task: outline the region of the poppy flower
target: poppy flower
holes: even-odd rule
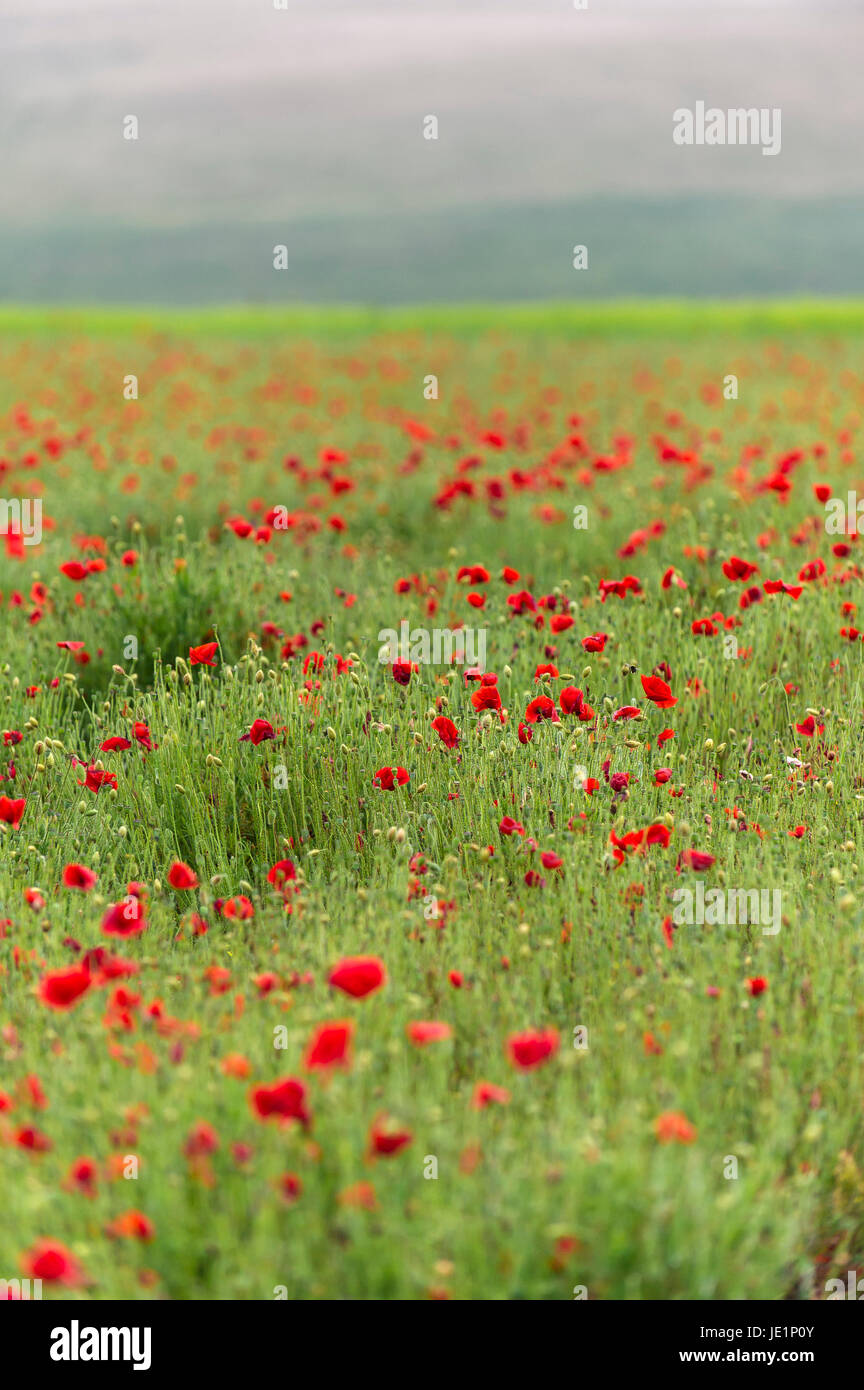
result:
[[[613,712],[613,721],[624,720],[632,720],[642,717],[642,712],[639,707],[631,706],[624,706]]]
[[[214,1127],[205,1121],[198,1121],[190,1130],[183,1147],[183,1153],[188,1158],[198,1158],[211,1155],[219,1149],[219,1139]]]
[[[431,727],[446,747],[451,749],[457,747],[459,743],[459,735],[456,725],[449,717],[439,715],[432,722]]]
[[[254,919],[255,913],[254,907],[248,896],[240,894],[226,900],[218,900],[214,905],[214,909],[222,916],[227,919],[245,921]]]
[[[59,567],[62,574],[74,582],[82,582],[87,576],[88,570],[84,565],[77,561],[72,561],[64,563]]]
[[[4,822],[14,828],[19,826],[26,807],[26,798],[11,799],[5,796],[0,796],[0,822]]]
[[[363,998],[383,986],[387,978],[384,963],[377,957],[346,957],[334,967],[328,978],[328,984],[355,998]]]
[[[406,1129],[394,1129],[386,1127],[384,1121],[386,1117],[379,1117],[371,1124],[368,1141],[370,1157],[392,1157],[413,1142],[413,1135],[411,1131]]]
[[[670,686],[659,677],[642,675],[640,679],[646,697],[660,709],[672,707],[677,703],[677,697],[672,696]]]
[[[148,752],[152,752],[153,748],[151,734],[147,724],[141,721],[133,723],[133,735],[136,741]]]
[[[500,835],[509,836],[516,834],[524,837],[525,831],[524,826],[509,816],[504,816],[500,822],[498,827]]]
[[[708,853],[688,848],[682,853],[682,860],[687,867],[697,872],[702,872],[712,867],[716,861],[716,857]]]
[[[118,786],[116,775],[109,771],[98,769],[88,765],[85,776],[85,781],[77,784],[87,788],[97,795],[106,786],[116,790]]]
[[[350,1063],[350,1052],[354,1029],[354,1023],[350,1019],[336,1022],[321,1024],[314,1032],[308,1044],[303,1063],[305,1070],[324,1069],[336,1066],[348,1067]]]
[[[795,727],[797,732],[803,736],[811,739],[818,731],[821,735],[824,731],[824,724],[817,724],[812,714],[810,714],[803,723],[796,723]],[[0,819],[4,819],[2,812],[2,806],[3,798],[0,798]]]
[[[99,1174],[97,1165],[94,1160],[83,1157],[74,1161],[64,1180],[63,1186],[67,1191],[77,1193],[90,1199],[94,1199],[97,1194],[98,1178]]]
[[[608,638],[606,633],[595,633],[581,639],[581,644],[584,650],[589,653],[603,653]]]
[[[472,1096],[471,1108],[477,1110],[485,1109],[491,1104],[509,1104],[511,1097],[510,1092],[504,1088],[487,1081],[478,1081],[475,1085]]]
[[[362,1210],[375,1211],[377,1207],[377,1199],[374,1187],[371,1183],[361,1180],[351,1185],[338,1194],[337,1201],[340,1206]]]
[[[559,717],[553,701],[549,696],[541,695],[536,697],[527,705],[524,716],[527,723],[532,725],[540,721],[559,722]]]
[[[97,875],[91,870],[79,864],[70,864],[64,867],[62,878],[64,886],[86,892],[92,889],[97,881]]]
[[[44,1283],[60,1285],[71,1288],[83,1286],[87,1281],[83,1268],[69,1249],[58,1241],[50,1239],[40,1239],[27,1251],[21,1257],[20,1262],[23,1273],[30,1279],[39,1279]]]
[[[471,702],[475,710],[479,712],[488,711],[500,711],[502,704],[500,694],[496,685],[482,684],[471,696]]]
[[[392,791],[396,789],[396,785],[405,786],[410,780],[410,776],[406,769],[398,767],[381,767],[374,775],[372,781],[373,786]]]
[[[103,933],[122,937],[134,935],[144,930],[146,926],[144,905],[137,895],[130,893],[125,899],[112,905],[103,916],[101,928]]]
[[[190,665],[206,665],[212,667],[216,666],[215,657],[218,650],[218,642],[214,641],[189,648],[189,657]]]
[[[581,719],[586,707],[581,689],[571,686],[567,686],[560,691],[559,700],[562,711],[567,714],[576,713]]]
[[[176,861],[171,865],[168,875],[168,882],[174,888],[181,891],[192,890],[200,886],[196,875],[190,866],[181,861]]]
[[[120,1239],[133,1239],[147,1243],[151,1242],[155,1237],[156,1232],[153,1222],[141,1212],[136,1209],[132,1209],[123,1213],[108,1224],[105,1228],[105,1233],[109,1238]]]
[[[267,881],[278,889],[283,888],[286,883],[296,879],[297,875],[295,866],[291,860],[284,859],[273,865],[267,875]]]
[[[296,1173],[286,1172],[276,1180],[276,1185],[283,1198],[290,1203],[296,1201],[302,1193],[303,1187],[302,1181]]]
[[[411,1042],[418,1046],[424,1046],[430,1043],[448,1040],[452,1035],[452,1029],[448,1023],[436,1021],[418,1021],[406,1024],[406,1032]]]
[[[15,1133],[14,1140],[17,1146],[32,1153],[47,1153],[53,1149],[53,1144],[50,1138],[32,1125],[20,1126]]]
[[[276,739],[276,731],[270,722],[262,718],[256,718],[247,733],[241,736],[239,741],[249,741],[255,746],[260,745],[263,741]]]
[[[759,976],[750,978],[746,981],[748,991],[752,997],[757,997],[768,988],[768,980],[764,977]]]
[[[124,751],[132,747],[130,740],[120,736],[111,736],[100,745],[100,751]]]
[[[697,1131],[684,1114],[676,1111],[667,1111],[658,1116],[655,1122],[655,1134],[659,1142],[665,1144],[673,1142],[687,1144],[694,1142],[697,1137]]]
[[[307,1107],[307,1089],[304,1083],[298,1079],[289,1077],[276,1082],[269,1086],[265,1085],[254,1086],[249,1093],[249,1100],[254,1113],[262,1120],[275,1119],[281,1122],[297,1120],[306,1128],[311,1124],[311,1117]]]
[[[758,566],[732,555],[729,560],[723,563],[722,572],[727,579],[734,582],[738,581],[743,582],[758,572]]]
[[[511,1035],[507,1041],[507,1052],[513,1065],[524,1070],[531,1069],[546,1063],[559,1049],[559,1033],[553,1027],[542,1030],[529,1030],[520,1034]]]
[[[46,972],[40,978],[38,992],[41,1002],[48,1006],[57,1010],[65,1010],[70,1008],[90,989],[92,982],[89,968],[86,964]]]

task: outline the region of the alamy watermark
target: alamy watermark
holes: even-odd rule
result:
[[[21,1300],[25,1301],[42,1300],[42,1279],[14,1278],[9,1280],[0,1278],[0,1302],[10,1300]]]
[[[856,535],[864,522],[864,496],[859,500],[855,491],[848,491],[845,500],[841,498],[831,497],[824,500],[825,514],[825,530],[827,534],[840,535]]]
[[[31,546],[40,544],[42,540],[42,499],[17,498],[7,499],[0,498],[0,535],[19,536],[25,545]]]
[[[782,919],[782,891],[777,889],[732,889],[725,891],[715,887],[706,891],[702,881],[698,880],[694,889],[679,886],[672,894],[672,900],[676,905],[672,914],[674,925],[761,925],[763,935],[774,935],[779,932]]]
[[[408,620],[402,620],[398,635],[395,629],[384,629],[378,632],[379,651],[378,659],[381,664],[408,663],[443,665],[467,665],[485,670],[487,629],[476,630],[466,627],[455,629],[411,629]]]
[[[781,152],[781,108],[736,108],[725,111],[717,108],[706,108],[704,101],[697,101],[694,111],[688,108],[678,108],[673,113],[673,140],[678,146],[707,145],[761,145],[763,156],[775,156]]]

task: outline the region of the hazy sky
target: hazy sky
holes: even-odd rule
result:
[[[864,0],[591,0],[584,12],[567,0],[290,0],[282,11],[269,0],[0,0],[0,298],[178,300],[298,297],[374,300],[628,293],[847,293],[864,291],[864,81]],[[673,112],[701,101],[718,108],[781,108],[783,149],[775,159],[752,147],[679,147],[672,140]],[[594,254],[591,276],[574,280],[567,248],[588,237]],[[273,277],[273,244],[291,244],[291,274]],[[423,120],[433,114],[439,121],[439,140],[423,139]],[[123,140],[124,117],[138,118],[139,140]]]
[[[258,0],[0,0],[0,146],[3,152],[2,213],[6,225],[37,226],[44,221],[96,219],[171,226],[217,217],[240,220],[405,209],[501,201],[565,199],[593,192],[740,191],[777,195],[863,192],[864,4],[704,1],[592,0],[584,13],[565,0],[295,0],[284,13]],[[751,149],[680,150],[671,141],[671,112],[701,99],[717,105],[782,107],[783,153],[770,161]],[[427,113],[440,118],[439,142],[423,142],[420,123]],[[131,113],[141,121],[138,144],[121,139],[122,118]]]

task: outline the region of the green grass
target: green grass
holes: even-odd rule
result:
[[[41,495],[55,529],[21,559],[1,554],[0,730],[22,732],[0,793],[28,799],[20,829],[0,825],[0,1089],[15,1105],[0,1116],[0,1180],[11,1197],[0,1233],[0,1277],[14,1277],[21,1254],[48,1236],[71,1249],[91,1279],[75,1296],[186,1299],[354,1298],[571,1299],[576,1285],[596,1299],[810,1298],[864,1257],[864,927],[858,883],[862,858],[862,645],[839,637],[861,592],[856,556],[834,557],[810,484],[860,489],[861,304],[544,306],[381,312],[0,311],[0,411],[7,497]],[[378,633],[405,618],[415,627],[482,626],[508,721],[475,712],[461,672],[422,666],[404,689],[378,660]],[[783,928],[683,926],[668,948],[662,930],[675,888],[697,878],[678,858],[689,847],[714,855],[704,886],[781,891]],[[124,1019],[107,1010],[115,985],[93,987],[68,1013],[50,1011],[35,995],[40,977],[100,945],[139,964]],[[469,455],[483,458],[474,480],[545,468],[495,516],[480,498],[437,508],[433,499]],[[780,593],[744,609],[720,565],[734,553],[789,583],[816,556],[828,570],[795,601]],[[313,1126],[262,1124],[248,1104],[251,1084],[305,1076]],[[304,1047],[319,1023],[348,1018],[357,1024],[350,1072],[303,1073]],[[599,719],[537,724],[527,745],[516,734],[529,700],[579,685]],[[358,1002],[327,987],[329,969],[354,953],[381,956],[389,982]],[[102,914],[134,880],[149,890],[147,930],[120,941],[100,932]],[[260,517],[276,504],[321,521],[254,544],[224,527],[227,515]],[[506,1039],[528,1028],[556,1028],[560,1050],[533,1072],[510,1066]],[[576,623],[558,636],[505,604],[522,587],[565,603]],[[59,573],[82,535],[104,537],[106,568],[76,585]],[[671,839],[615,866],[609,838],[657,822]],[[384,1113],[414,1136],[396,1156],[368,1159],[369,1126]],[[734,614],[742,660],[690,629],[694,617]],[[287,455],[319,475],[324,448],[343,449],[351,492],[283,467]],[[208,1170],[191,1169],[182,1147],[199,1119],[219,1136]],[[787,500],[756,487],[786,451],[803,449]],[[151,1243],[106,1237],[107,1224],[134,1207],[156,1227]],[[664,434],[711,466],[705,477],[658,459],[651,438]],[[638,678],[668,662],[676,707],[653,709]],[[82,1154],[101,1167],[96,1197],[66,1190],[63,1177]],[[99,752],[137,720],[148,723],[155,751]],[[656,1120],[672,1110],[695,1126],[693,1143],[658,1143]],[[266,874],[284,856],[299,870],[290,914]],[[452,1038],[415,1049],[404,1028],[428,1018],[448,1022]],[[614,473],[590,469],[622,433],[635,440],[630,463]],[[599,601],[599,578],[638,575],[644,595]],[[118,787],[93,795],[72,755],[116,772]],[[510,1104],[471,1109],[479,1079],[507,1087]],[[667,530],[634,555],[618,556],[630,533],[660,520]],[[99,873],[90,895],[60,886],[69,862]],[[436,436],[412,462],[405,417],[431,424]],[[175,892],[166,880],[175,858],[195,868],[201,888]],[[252,920],[221,917],[212,904],[242,893],[255,905]],[[449,752],[429,727],[436,712],[454,718],[462,743]],[[339,1196],[360,1181],[374,1185],[375,1211],[349,1207]],[[379,767],[407,768],[409,785],[390,793],[372,785]],[[217,637],[217,668],[188,667],[188,649]],[[43,1154],[16,1144],[17,1128],[34,1123],[52,1142]],[[112,1155],[138,1157],[137,1180],[105,1176]],[[549,463],[562,439],[580,431],[589,453]],[[703,398],[732,371],[740,378],[737,402]],[[240,742],[256,716],[273,722],[276,741]],[[302,1195],[289,1205],[273,1185],[287,1171],[302,1178]],[[249,1060],[248,1080],[226,1077],[220,1064],[236,1052]],[[626,797],[613,798],[602,768],[631,774]],[[456,583],[459,565],[487,565],[490,582]],[[454,905],[443,926],[423,915],[429,897]],[[826,731],[810,741],[795,731],[811,708]],[[607,631],[605,653],[586,655],[580,637]],[[122,401],[125,373],[139,374],[140,401]],[[50,1104],[33,1106],[26,1077],[38,1075]],[[441,400],[423,401],[425,373],[440,375]],[[176,1024],[160,1030],[147,1009],[157,999]],[[499,834],[505,813],[524,824],[526,837]],[[644,709],[638,723],[610,719],[625,704]],[[589,506],[588,530],[572,529],[575,503]],[[83,640],[88,665],[55,645]],[[283,658],[284,640],[302,632],[308,645]],[[278,984],[263,998],[254,980],[272,971]],[[210,967],[228,971],[225,993],[215,994]],[[546,849],[562,857],[561,871],[539,868]],[[536,665],[552,660],[561,675],[535,680]],[[670,565],[689,587],[660,587]],[[488,594],[480,611],[465,601],[472,587]],[[745,982],[759,975],[769,989],[751,998]],[[589,798],[577,767],[601,783]],[[742,477],[745,447],[763,450]]]
[[[864,330],[864,299],[838,297],[817,299],[715,300],[638,298],[578,303],[554,299],[538,303],[430,305],[386,307],[292,305],[288,306],[237,306],[209,308],[46,306],[8,303],[0,305],[0,332],[7,335],[54,336],[82,332],[90,339],[129,333],[159,332],[181,337],[202,335],[270,339],[276,336],[335,339],[385,332],[414,334],[440,332],[460,338],[470,334],[493,331],[583,338],[620,338],[623,334],[656,337],[666,334],[703,337],[725,332],[745,335],[785,331],[858,333]]]

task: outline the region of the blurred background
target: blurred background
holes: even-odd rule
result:
[[[590,0],[584,12],[567,0],[289,0],[282,11],[270,0],[0,0],[0,300],[13,301],[154,303],[309,302],[409,303],[421,301],[571,299],[642,295],[719,296],[864,293],[864,4],[859,0]],[[782,152],[775,159],[749,147],[679,148],[672,142],[672,112],[703,99],[709,106],[782,108]],[[589,272],[571,268],[575,243],[589,246]],[[288,247],[288,270],[273,270],[275,244]],[[139,119],[138,141],[122,138],[127,115]],[[422,138],[427,115],[439,119],[438,141]]]

